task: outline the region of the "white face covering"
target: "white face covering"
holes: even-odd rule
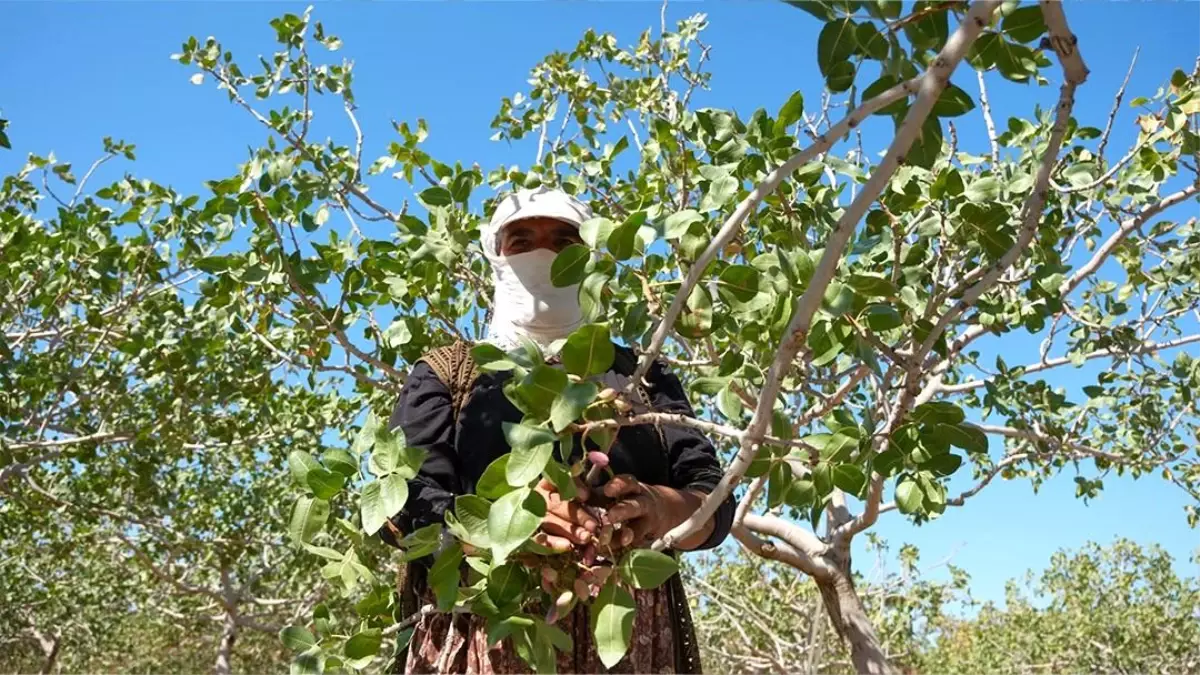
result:
[[[557,340],[565,338],[583,323],[578,299],[579,285],[555,287],[551,281],[550,270],[557,253],[546,248],[509,256],[495,256],[492,260],[494,284],[493,315],[488,328],[488,341],[508,351],[518,346],[521,335],[530,339],[544,349]]]
[[[578,296],[579,284],[557,289],[551,281],[551,267],[558,253],[543,249],[508,256],[500,255],[500,231],[515,221],[537,217],[550,218],[578,227],[592,215],[589,207],[561,190],[542,187],[517,191],[500,199],[490,222],[481,229],[481,244],[493,270],[494,289],[492,317],[488,326],[486,341],[508,351],[519,347],[522,336],[532,340],[544,350],[554,342],[565,338],[583,323]]]

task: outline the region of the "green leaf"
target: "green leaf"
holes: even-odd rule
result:
[[[703,338],[712,332],[713,326],[712,300],[707,289],[702,285],[697,285],[692,289],[685,306],[685,311],[681,312],[676,324],[676,330],[681,336],[694,339]]]
[[[547,479],[551,481],[559,492],[560,497],[564,500],[570,500],[575,499],[578,494],[575,481],[567,469],[558,462],[552,459],[545,465],[544,474]]]
[[[428,586],[434,591],[439,611],[449,611],[453,606],[457,598],[457,591],[460,578],[460,570],[463,560],[463,550],[460,542],[455,541],[438,555],[430,569],[427,576]]]
[[[999,180],[993,177],[983,177],[972,182],[965,190],[965,196],[967,200],[977,203],[984,203],[998,198],[1000,194],[1001,184]]]
[[[986,434],[976,426],[965,423],[955,425],[938,424],[938,428],[943,432],[951,444],[965,450],[970,453],[988,453],[988,440]]]
[[[297,543],[308,542],[316,533],[322,529],[330,513],[329,503],[324,499],[301,496],[295,503],[292,513],[288,530],[293,542]]]
[[[517,487],[527,485],[541,475],[553,452],[553,442],[536,445],[513,448],[510,459],[506,468],[506,480],[510,486]]]
[[[903,323],[902,316],[892,305],[874,304],[866,307],[860,316],[860,321],[864,322],[873,331],[880,332],[894,329],[900,327]]]
[[[323,652],[319,646],[316,645],[295,656],[290,665],[290,675],[318,675],[324,671],[325,657]]]
[[[506,453],[490,463],[476,484],[476,494],[486,499],[497,500],[515,489],[507,483],[507,466],[512,454]]]
[[[586,274],[586,268],[590,258],[590,249],[580,244],[572,244],[557,254],[551,266],[551,282],[556,287],[566,287],[581,283]]]
[[[832,474],[832,480],[835,486],[849,494],[854,495],[859,495],[866,484],[866,478],[862,470],[858,466],[845,464],[834,467]]]
[[[482,343],[472,348],[471,355],[479,369],[490,372],[499,372],[513,370],[517,365],[506,353],[497,346],[487,343]]]
[[[897,296],[897,290],[891,281],[881,276],[872,274],[853,274],[845,283],[859,294],[870,297],[893,297]]]
[[[1002,20],[1001,30],[1014,40],[1024,43],[1033,41],[1047,31],[1042,12],[1041,7],[1037,5],[1016,8]]]
[[[911,422],[924,425],[929,424],[941,423],[957,425],[965,420],[965,415],[960,407],[952,403],[941,401],[923,403],[915,408],[911,414]]]
[[[847,285],[833,279],[829,284],[823,297],[824,303],[829,312],[835,316],[839,316],[847,311],[853,306],[855,297],[851,288]]]
[[[295,450],[288,454],[288,461],[289,471],[294,482],[301,487],[308,487],[307,476],[311,470],[320,468],[320,464],[308,453],[300,450]]]
[[[347,451],[335,448],[325,451],[321,456],[321,461],[324,466],[333,471],[347,478],[351,478],[357,475],[359,465],[353,456]]]
[[[846,91],[853,85],[856,73],[856,69],[854,64],[848,61],[841,61],[830,66],[826,78],[826,86],[831,92],[838,93]]]
[[[721,292],[731,297],[736,301],[742,303],[747,303],[754,299],[759,293],[759,273],[757,269],[746,265],[731,265],[722,271],[719,277],[720,284],[719,288]]]
[[[382,495],[382,486],[380,481],[373,481],[363,487],[360,498],[360,513],[363,529],[369,535],[373,535],[384,525],[388,518]]]
[[[404,537],[400,544],[405,553],[402,559],[406,561],[418,559],[435,552],[440,545],[442,528],[440,524],[434,523],[417,530]]]
[[[527,488],[513,490],[492,504],[488,517],[488,529],[494,561],[505,560],[508,554],[525,542],[538,529],[546,512],[546,505],[541,495]]]
[[[732,176],[726,174],[710,182],[707,191],[698,206],[699,211],[705,212],[720,209],[730,202],[740,187],[739,181]]]
[[[585,408],[595,400],[599,389],[594,382],[581,382],[579,383],[569,383],[554,401],[551,410],[551,424],[555,430],[560,431],[581,417]]]
[[[795,91],[788,99],[780,109],[772,131],[776,137],[787,133],[787,129],[797,122],[802,118],[804,105],[803,96],[801,91]]]
[[[941,117],[956,117],[967,113],[975,108],[975,104],[972,98],[962,89],[953,84],[948,84],[934,104],[932,114]]]
[[[318,466],[309,470],[306,478],[307,484],[315,496],[321,499],[328,500],[340,492],[345,483],[345,476],[333,472]]]
[[[767,506],[769,510],[780,505],[784,500],[792,478],[792,473],[789,463],[780,461],[773,464],[769,471],[769,475],[767,499]]]
[[[408,494],[407,480],[399,474],[392,474],[379,480],[380,488],[380,495],[384,512],[388,518],[398,513],[404,506],[407,500]]]
[[[381,425],[379,420],[372,412],[368,417],[356,436],[351,449],[356,456],[361,456],[365,453],[371,450],[375,443],[377,434]]]
[[[509,563],[495,567],[488,576],[487,593],[490,599],[498,606],[502,606],[506,603],[517,598],[524,589],[528,581],[528,577],[522,565]]]
[[[562,362],[568,373],[583,377],[603,374],[611,368],[615,355],[615,348],[612,342],[609,325],[605,323],[585,325],[574,331],[568,338],[562,350]]]
[[[580,236],[591,249],[598,249],[607,242],[612,232],[617,228],[617,224],[607,218],[599,217],[594,217],[582,223],[580,227]]]
[[[1095,162],[1081,162],[1068,167],[1063,171],[1063,175],[1073,187],[1083,187],[1093,182],[1096,166]]]
[[[544,413],[549,410],[553,402],[568,384],[567,374],[562,369],[547,365],[538,364],[519,385],[520,395],[535,410],[540,413]]]
[[[924,495],[916,480],[909,476],[905,476],[898,483],[895,489],[895,501],[900,511],[907,514],[912,514],[920,512],[923,506],[924,499]]]
[[[488,516],[491,506],[489,502],[477,495],[460,495],[455,498],[454,512],[445,514],[448,523],[452,515],[458,527],[451,530],[459,529],[457,536],[473,546],[486,549],[491,547],[490,538],[488,532]]]
[[[302,651],[310,648],[316,644],[316,640],[310,631],[301,626],[287,626],[280,631],[279,636],[281,641],[286,648],[295,651]]]
[[[921,468],[929,470],[939,476],[949,476],[956,472],[962,463],[962,457],[951,453],[946,453],[935,456],[929,460],[921,464]]]
[[[853,20],[848,18],[828,22],[819,34],[817,47],[818,53],[818,64],[820,71],[823,75],[828,76],[832,67],[836,64],[847,61],[852,54],[857,43],[856,32],[857,26]]]
[[[678,565],[675,559],[665,554],[649,549],[629,549],[621,559],[618,569],[621,579],[631,584],[636,588],[643,590],[657,588],[678,572]]]
[[[626,590],[610,580],[602,589],[591,605],[590,610],[591,627],[598,656],[606,668],[613,668],[627,653],[632,635],[636,606],[632,595]]]
[[[856,40],[861,50],[868,58],[878,61],[883,61],[888,58],[889,45],[886,37],[870,22],[863,22],[856,28]]]
[[[453,201],[453,197],[451,193],[447,188],[439,186],[435,186],[422,191],[418,196],[420,201],[425,205],[429,207],[440,207],[449,206]]]
[[[607,246],[610,253],[616,260],[628,260],[636,253],[637,233],[640,226],[636,221],[627,221],[613,230],[607,240]]]
[[[372,657],[378,654],[382,641],[382,634],[380,629],[369,629],[360,632],[351,637],[345,644],[344,652],[350,659],[359,659]]]
[[[688,230],[693,223],[703,222],[703,217],[699,212],[693,209],[687,209],[682,211],[672,214],[665,219],[664,226],[664,237],[668,239],[677,239],[683,236]]]

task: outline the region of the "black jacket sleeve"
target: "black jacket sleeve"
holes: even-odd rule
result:
[[[402,389],[390,419],[389,428],[393,430],[400,429],[408,446],[424,449],[428,454],[418,474],[408,482],[409,495],[406,506],[391,520],[404,535],[422,527],[435,523],[442,523],[445,511],[452,507],[454,498],[460,491],[458,458],[455,449],[455,422],[450,392],[428,364],[421,362],[414,366]],[[385,541],[395,545],[395,541],[387,527],[380,531]]]
[[[662,428],[667,445],[672,487],[678,489],[692,489],[706,494],[711,493],[724,474],[713,444],[697,429],[665,424]],[[664,362],[655,361],[646,377],[650,385],[648,392],[652,398],[651,402],[655,411],[683,414],[689,417],[696,417],[678,377],[668,371]],[[735,501],[732,494],[720,505],[714,516],[714,528],[710,537],[695,550],[714,548],[721,544],[730,531],[735,508]]]

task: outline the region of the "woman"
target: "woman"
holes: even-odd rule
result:
[[[402,533],[440,522],[457,495],[472,493],[488,464],[509,451],[503,432],[503,422],[519,422],[523,416],[502,391],[509,373],[474,374],[464,401],[427,360],[414,365],[391,418],[391,428],[401,427],[409,445],[425,449],[429,453],[419,474],[409,482],[409,501],[393,522]],[[493,269],[495,287],[487,341],[508,351],[524,336],[545,347],[566,337],[583,323],[577,287],[557,288],[550,281],[551,264],[559,251],[581,240],[578,229],[591,215],[588,207],[560,190],[543,189],[519,191],[502,199],[482,234],[482,244]],[[720,479],[721,469],[712,444],[695,430],[681,427],[630,426],[621,429],[608,455],[616,476],[599,488],[610,501],[608,519],[622,524],[623,545],[646,545],[689,517]],[[677,576],[663,587],[634,594],[638,607],[630,651],[612,672],[699,672],[699,658],[682,588]],[[432,614],[421,619],[411,640],[405,671],[410,672],[510,673],[528,670],[506,639],[498,645],[486,645],[486,623],[481,617]],[[600,523],[576,500],[563,501],[548,481],[536,487],[547,502],[547,512],[536,540],[560,552],[589,544]],[[557,624],[574,639],[574,653],[559,653],[559,672],[605,672],[592,645],[586,607],[580,605]],[[643,403],[657,411],[693,414],[679,380],[657,361],[638,390]],[[679,551],[716,547],[728,535],[734,506],[730,498],[696,534],[680,542]],[[604,384],[620,391],[627,385],[638,360],[632,351],[618,345],[614,367],[602,377]],[[580,457],[584,449],[577,437],[567,462]],[[423,593],[419,566],[413,575],[419,593]]]

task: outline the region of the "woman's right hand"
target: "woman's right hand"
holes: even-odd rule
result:
[[[541,525],[541,530],[533,537],[536,542],[560,553],[569,551],[576,545],[585,545],[591,542],[594,534],[600,527],[599,521],[590,514],[584,506],[588,496],[587,488],[577,479],[576,484],[578,494],[575,499],[564,500],[553,483],[543,478],[534,489],[544,498],[547,509]]]

